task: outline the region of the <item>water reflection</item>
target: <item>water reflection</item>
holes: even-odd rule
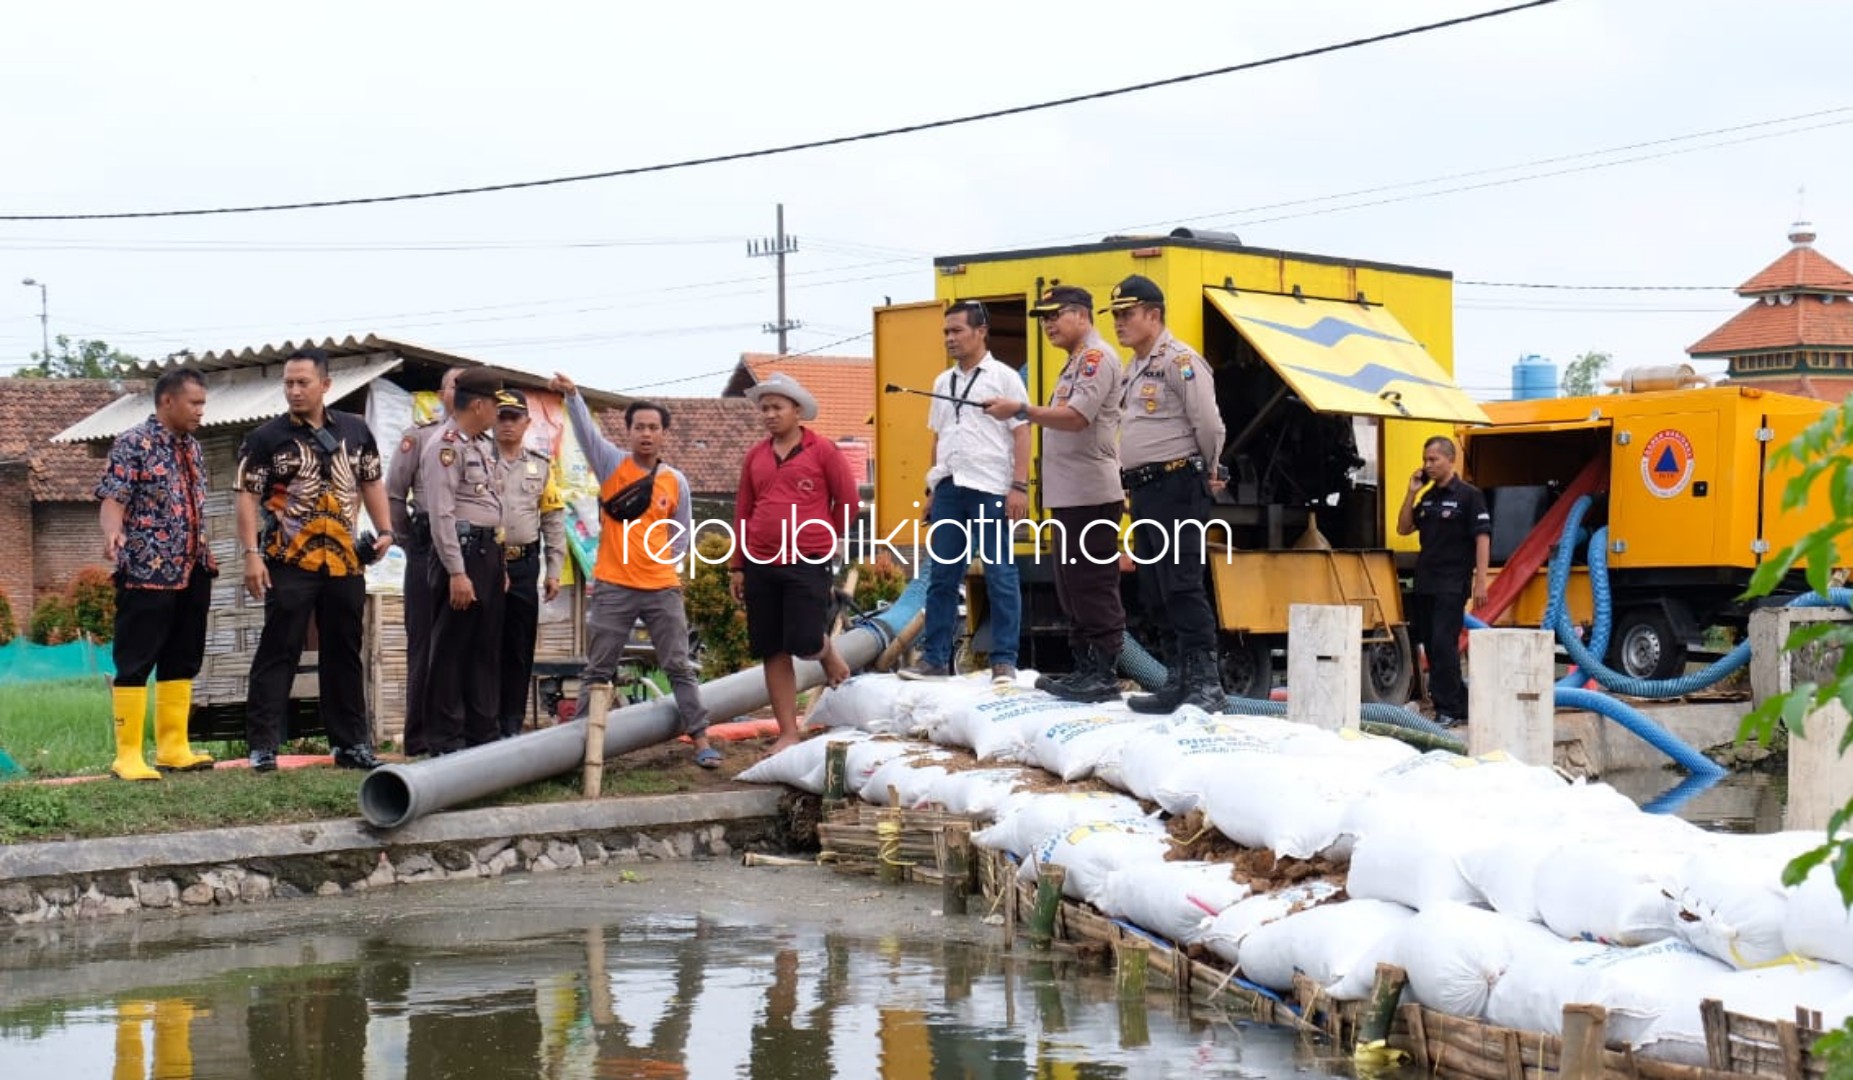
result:
[[[1127,1001],[1103,968],[1069,958],[1006,953],[993,946],[921,936],[868,938],[826,930],[721,924],[695,917],[585,924],[583,913],[516,913],[459,923],[456,916],[346,921],[275,931],[271,939],[170,948],[130,941],[49,966],[1,952],[10,993],[0,1008],[0,1077],[99,1076],[129,1078],[474,1078],[741,1077],[758,1080],[831,1076],[902,1080],[1281,1075],[1293,1068],[1291,1038],[1270,1029],[1241,1027],[1216,1013],[1177,1007],[1163,992]]]

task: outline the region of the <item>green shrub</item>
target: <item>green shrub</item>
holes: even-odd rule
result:
[[[10,843],[23,834],[61,828],[70,820],[70,808],[64,789],[24,783],[0,784],[0,842]]]
[[[17,628],[9,599],[4,593],[0,593],[0,647],[10,643],[17,635]]]
[[[65,595],[49,594],[39,599],[32,613],[28,633],[29,640],[40,645],[54,645],[67,643],[77,639],[79,632],[75,614],[70,599]]]
[[[113,638],[116,604],[115,586],[110,572],[99,568],[89,567],[78,571],[71,584],[69,594],[74,617],[78,629],[89,634],[98,642],[110,642]]]
[[[731,597],[726,563],[699,562],[693,577],[685,586],[685,604],[690,625],[699,632],[702,644],[700,659],[701,678],[705,681],[738,671],[750,664],[744,608]],[[696,546],[704,559],[718,559],[728,551],[729,541],[724,534],[710,532],[700,537]]]
[[[858,578],[854,595],[856,607],[864,611],[872,611],[881,604],[891,603],[901,594],[907,583],[907,575],[884,553],[874,563],[857,563]]]

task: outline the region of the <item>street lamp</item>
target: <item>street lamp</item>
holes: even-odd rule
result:
[[[49,333],[47,288],[46,284],[31,277],[22,279],[22,285],[29,287],[37,287],[41,294],[41,312],[40,317],[42,333],[42,363],[49,367],[50,362],[49,341]]]

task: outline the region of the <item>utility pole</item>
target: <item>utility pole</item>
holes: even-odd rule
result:
[[[797,237],[785,235],[783,204],[777,204],[776,237],[749,241],[747,254],[751,257],[770,256],[776,258],[777,300],[777,322],[763,324],[763,332],[777,335],[779,356],[788,355],[787,336],[790,331],[802,327],[801,321],[787,320],[786,301],[786,256],[798,250]]]

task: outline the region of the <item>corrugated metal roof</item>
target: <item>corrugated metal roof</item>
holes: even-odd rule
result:
[[[525,389],[545,389],[549,380],[546,376],[522,371],[397,339],[369,333],[359,339],[350,334],[344,338],[306,336],[299,341],[290,340],[234,350],[210,351],[202,355],[176,354],[163,361],[150,361],[140,370],[150,378],[176,367],[188,366],[206,372],[258,367],[282,362],[283,358],[300,348],[320,348],[327,352],[332,363],[344,357],[392,353],[404,358],[444,367],[490,367],[503,374],[508,384]],[[582,395],[594,407],[622,407],[629,404],[630,397],[588,387],[580,387]]]
[[[204,428],[262,421],[285,413],[288,407],[280,376],[253,365],[238,369],[216,368],[207,372],[207,401],[203,423]],[[155,410],[152,390],[122,397],[52,437],[52,443],[83,442],[111,439],[146,419]],[[330,361],[331,386],[325,398],[331,405],[400,366],[402,358],[375,350],[369,355]]]

